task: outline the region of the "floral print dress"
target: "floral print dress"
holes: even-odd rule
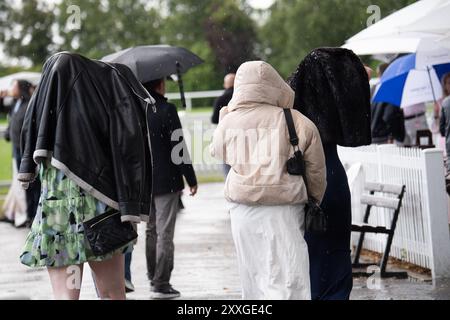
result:
[[[133,241],[116,251],[105,256],[95,256],[92,252],[84,234],[83,223],[110,210],[108,206],[82,190],[61,171],[53,167],[49,163],[41,164],[40,173],[42,186],[39,204],[31,230],[27,237],[23,251],[20,259],[23,264],[32,267],[62,267],[72,265],[78,265],[90,261],[102,261],[111,258],[114,254],[131,252],[133,248]]]

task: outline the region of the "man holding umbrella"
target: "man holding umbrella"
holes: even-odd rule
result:
[[[156,101],[156,105],[148,115],[149,132],[151,140],[153,153],[154,179],[154,200],[152,206],[152,210],[146,232],[146,253],[148,277],[151,283],[154,298],[160,299],[177,297],[181,294],[171,286],[169,282],[174,262],[174,246],[173,241],[176,217],[179,210],[179,200],[184,186],[183,175],[190,187],[190,195],[194,196],[197,192],[197,183],[196,176],[183,140],[181,123],[175,106],[167,102],[165,96],[165,79],[158,79],[143,84]],[[173,151],[181,143],[181,153]]]

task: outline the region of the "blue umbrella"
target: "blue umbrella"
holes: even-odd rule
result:
[[[402,107],[432,101],[436,101],[442,97],[442,87],[440,79],[447,73],[450,72],[450,51],[447,53],[431,55],[427,51],[428,55],[420,55],[420,53],[411,54],[400,58],[394,61],[386,70],[382,77],[379,85],[373,99],[374,102],[385,102]],[[434,62],[439,62],[436,64],[430,64]]]

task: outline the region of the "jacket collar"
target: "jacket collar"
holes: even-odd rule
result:
[[[158,102],[167,102],[168,100],[167,98],[153,90],[149,90],[150,95]]]

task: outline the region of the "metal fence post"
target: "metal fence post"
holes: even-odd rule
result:
[[[450,240],[448,218],[448,207],[446,190],[445,185],[443,151],[436,149],[429,149],[422,152],[423,176],[423,188],[424,192],[423,207],[429,222],[429,234],[430,240],[431,266],[433,281],[439,278],[450,278]]]

